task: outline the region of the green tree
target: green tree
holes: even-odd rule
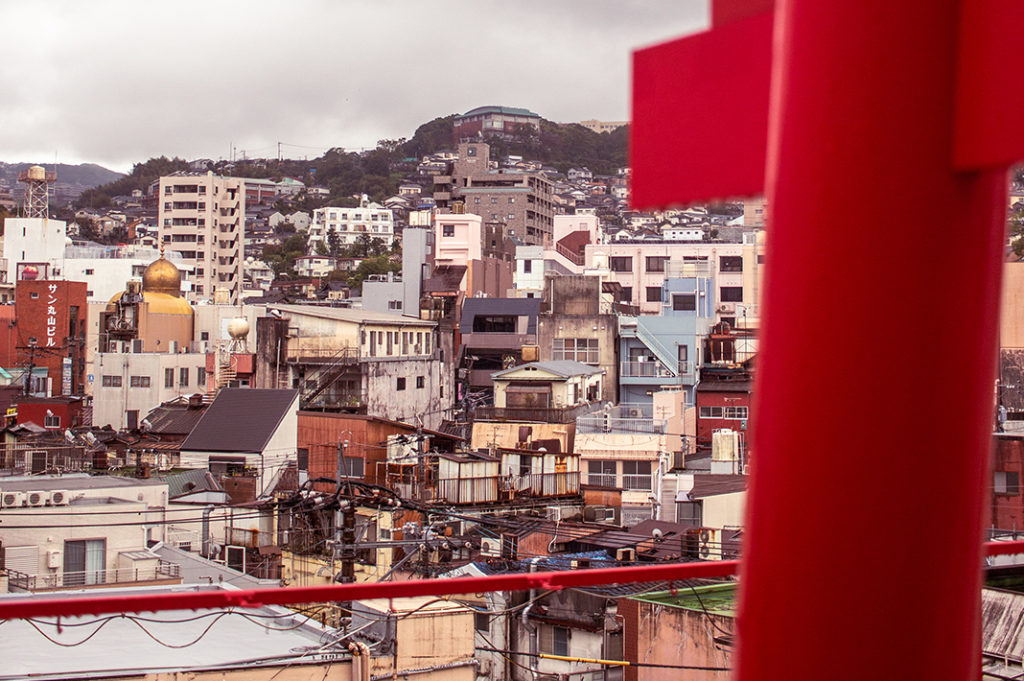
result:
[[[331,257],[337,257],[341,251],[341,242],[340,237],[333,225],[328,228],[326,235],[327,251]]]

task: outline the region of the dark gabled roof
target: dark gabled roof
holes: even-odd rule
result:
[[[155,408],[147,414],[144,420],[150,424],[149,433],[161,435],[186,435],[190,434],[206,410],[202,407],[189,408],[187,404],[164,404]]]
[[[540,311],[541,299],[537,298],[465,298],[463,305],[462,318],[460,324],[460,332],[464,334],[473,333],[473,323],[476,315],[504,315],[525,316],[529,317],[526,334],[536,334],[536,322]]]
[[[747,487],[747,476],[743,475],[719,474],[695,474],[693,486],[689,496],[694,499],[745,491]]]
[[[297,411],[298,390],[268,389],[225,388],[218,395],[181,446],[181,451],[259,452],[263,450],[283,420],[293,408]]]

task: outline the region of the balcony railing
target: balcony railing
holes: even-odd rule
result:
[[[9,587],[13,590],[29,591],[33,592],[105,585],[172,580],[180,583],[181,577],[179,565],[160,560],[159,565],[91,571],[69,571],[38,575],[31,575],[7,568]]]
[[[677,375],[668,369],[659,361],[624,361],[620,363],[620,377],[672,378]],[[680,373],[685,373],[686,362],[680,362]]]
[[[478,420],[536,422],[553,423],[569,423],[602,407],[601,403],[590,403],[564,408],[554,407],[541,408],[527,407],[479,407],[474,411],[473,418]]]
[[[583,266],[585,263],[585,256],[573,251],[560,243],[556,243],[555,248],[557,252],[565,257],[578,266]]]
[[[621,404],[606,408],[599,412],[586,415],[577,419],[577,433],[644,433],[661,434],[666,432],[667,418],[654,418],[654,410],[652,405],[644,404]]]
[[[422,500],[426,502],[460,504],[491,503],[523,498],[574,496],[579,494],[580,484],[580,474],[577,470],[564,472],[503,476],[450,478],[438,480],[435,488],[426,490]]]

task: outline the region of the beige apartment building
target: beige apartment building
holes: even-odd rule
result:
[[[158,220],[161,244],[169,250],[179,252],[186,265],[194,267],[192,300],[210,300],[238,305],[241,296],[245,213],[245,180],[241,178],[223,177],[208,172],[204,174],[164,176],[160,179],[159,210]]]

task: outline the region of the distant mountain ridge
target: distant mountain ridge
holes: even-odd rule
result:
[[[108,169],[97,164],[87,163],[74,165],[68,164],[56,164],[57,182],[77,186],[83,189],[90,188],[106,184],[123,177],[123,174]],[[33,165],[40,165],[49,170],[54,170],[54,163],[33,163],[29,162],[7,163],[0,161],[0,179],[4,180],[9,187],[14,187],[17,183],[17,174]]]

